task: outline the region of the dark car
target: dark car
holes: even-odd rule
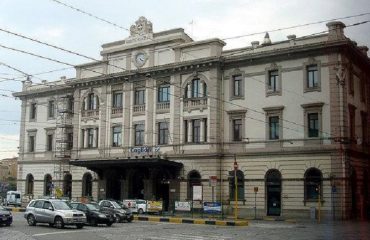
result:
[[[10,226],[13,220],[13,216],[12,216],[11,212],[4,208],[5,207],[0,206],[0,225],[6,224],[4,225],[9,226]]]
[[[115,218],[114,214],[108,212],[101,209],[99,205],[95,203],[79,203],[73,202],[69,204],[73,207],[73,208],[83,212],[86,214],[87,222],[89,224],[92,226],[96,226],[99,224],[107,224],[105,225],[110,226],[115,222]]]
[[[117,222],[121,222],[125,221],[130,222],[133,220],[133,216],[131,210],[125,207],[122,207],[120,204],[113,200],[101,200],[99,203],[99,205],[103,211],[106,211],[110,213],[115,215],[116,219]]]

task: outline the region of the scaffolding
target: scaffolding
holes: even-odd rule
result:
[[[73,116],[73,97],[69,95],[65,95],[60,97],[56,103],[57,115],[56,121],[55,144],[56,142],[55,151],[54,176],[54,182],[58,184],[54,187],[59,189],[56,194],[62,190],[64,197],[66,194],[71,195],[68,192],[68,184],[63,184],[65,176],[70,173],[70,168],[69,161],[71,157],[71,152],[73,144],[73,126],[72,122]]]

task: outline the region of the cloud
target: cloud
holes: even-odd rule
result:
[[[16,156],[18,156],[19,136],[20,135],[11,134],[0,134],[0,159],[9,158]]]

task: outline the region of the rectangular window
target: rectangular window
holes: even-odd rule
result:
[[[89,148],[93,148],[94,138],[94,129],[90,128],[88,128],[87,131],[88,131],[87,134],[87,147]]]
[[[47,137],[47,151],[52,151],[53,149],[53,136],[52,134],[48,134]]]
[[[162,145],[163,144],[168,144],[168,137],[169,133],[168,124],[165,122],[161,122],[159,123],[158,124],[158,129],[159,133],[158,134],[158,144]]]
[[[188,130],[189,132],[188,127],[188,121],[186,120],[184,120],[184,142],[187,143],[189,141],[188,136]]]
[[[235,97],[239,97],[243,95],[242,92],[242,75],[237,75],[233,76],[233,96]]]
[[[356,140],[355,137],[356,132],[355,125],[355,108],[354,106],[350,106],[349,109],[349,123],[350,139],[351,141],[355,141]]]
[[[145,104],[145,89],[136,89],[135,92],[135,105],[141,105]]]
[[[55,102],[53,101],[49,101],[48,104],[48,118],[54,118],[55,116]]]
[[[196,120],[192,120],[192,128],[193,126],[192,133],[192,142],[195,143],[199,143],[200,141],[200,120],[198,119]]]
[[[207,133],[208,129],[207,124],[207,118],[205,118],[203,119],[204,123],[204,131],[203,129],[204,135],[204,142],[207,142]]]
[[[360,97],[361,101],[365,103],[366,101],[366,81],[365,79],[367,78],[363,77],[362,77],[360,81]]]
[[[315,137],[319,137],[319,124],[318,113],[310,113],[307,115],[308,119],[308,137],[310,138]]]
[[[113,135],[112,144],[113,147],[117,147],[122,146],[122,127],[120,126],[115,126],[117,127],[113,127],[112,130]]]
[[[30,107],[30,119],[34,120],[35,119],[36,119],[37,106],[36,103],[32,103]]]
[[[29,152],[35,152],[35,136],[29,136]]]
[[[367,113],[363,112],[361,112],[362,129],[362,144],[365,145],[368,143],[368,123],[367,119],[368,117]]]
[[[96,109],[95,99],[95,95],[92,93],[88,95],[88,110],[92,110]]]
[[[271,70],[273,71],[269,71],[268,88],[268,90],[274,92],[278,91],[279,74],[278,70]]]
[[[279,139],[279,117],[277,116],[273,116],[269,117],[269,139],[271,140],[275,140]]]
[[[144,145],[144,124],[138,124],[136,125],[135,126],[135,144],[136,146],[140,146]]]
[[[123,93],[121,92],[113,92],[113,104],[112,102],[113,108],[122,108],[123,104]]]
[[[233,121],[233,141],[241,141],[242,139],[242,120],[240,119],[236,119],[234,120]]]
[[[191,97],[193,98],[197,98],[200,97],[201,94],[200,89],[200,79],[196,79],[192,80],[192,88],[191,95],[192,93]]]
[[[315,65],[311,65],[307,66],[307,88],[314,88],[318,87],[318,67],[315,63]]]
[[[170,100],[170,85],[166,85],[168,84],[164,85],[160,85],[158,89],[158,102],[169,102]]]
[[[68,133],[68,139],[67,150],[71,150],[73,147],[73,133]]]

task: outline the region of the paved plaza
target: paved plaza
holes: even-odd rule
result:
[[[93,227],[87,226],[80,230],[73,227],[62,229],[51,228],[47,225],[38,225],[35,227],[28,226],[25,220],[22,213],[14,213],[14,222],[11,227],[0,227],[0,239],[13,240],[44,240],[48,239],[59,240],[119,240],[193,240],[245,240],[274,239],[278,240],[285,239],[333,239],[337,240],[342,239],[357,240],[364,239],[370,239],[370,222],[346,222],[324,223],[319,224],[310,222],[299,222],[295,223],[272,221],[251,221],[249,226],[233,227],[235,226],[217,226],[190,224],[182,224],[151,222],[134,221],[133,223],[123,223],[115,224],[111,227]]]

